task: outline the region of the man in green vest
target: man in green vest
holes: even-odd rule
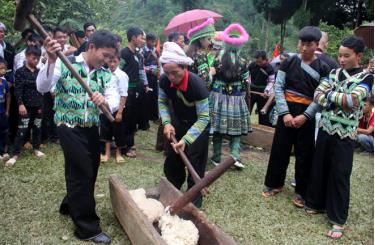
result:
[[[54,118],[55,122],[58,127],[58,132],[65,159],[65,174],[67,194],[64,198],[60,207],[60,213],[71,217],[75,225],[74,235],[81,240],[92,241],[96,243],[111,243],[111,238],[102,232],[97,214],[95,210],[94,188],[100,161],[99,136],[98,128],[99,120],[99,106],[106,103],[102,94],[105,87],[112,77],[110,71],[102,68],[107,57],[115,54],[117,40],[113,34],[103,30],[96,32],[90,36],[87,46],[87,51],[71,59],[71,63],[94,93],[91,98],[63,63],[56,57],[56,51],[61,50],[61,45],[55,40],[47,38],[46,43],[46,48],[48,55],[48,63],[40,70],[37,80],[37,90],[43,94],[54,88],[56,96],[54,108],[56,112]]]

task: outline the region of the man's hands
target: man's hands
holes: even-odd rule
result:
[[[99,107],[103,104],[105,103],[105,99],[103,95],[102,94],[98,92],[94,92],[91,97],[91,101],[97,106]]]
[[[283,116],[284,125],[287,127],[295,128],[299,128],[304,125],[307,120],[307,118],[306,116],[302,114],[303,115],[299,115],[295,117],[294,118],[291,114],[287,114]]]
[[[307,120],[306,116],[302,114],[303,115],[299,115],[294,118],[293,122],[294,128],[299,128],[304,125]]]
[[[119,123],[120,122],[122,121],[122,112],[117,112],[115,118],[115,122]]]
[[[169,140],[171,139],[171,136],[172,134],[175,135],[175,129],[171,124],[167,124],[164,126],[164,130],[163,133],[165,137]]]
[[[57,59],[57,57],[56,52],[62,50],[61,46],[56,40],[52,39],[49,37],[47,37],[44,42],[44,45],[46,49],[48,57],[48,62],[49,64],[54,63]]]
[[[165,137],[169,140],[171,140],[171,135],[175,135],[175,128],[170,124],[168,124],[164,126],[164,132],[163,132]],[[179,150],[184,151],[186,146],[185,141],[181,139],[178,143],[174,144],[175,143],[171,143],[171,145],[173,149],[177,154]]]
[[[26,116],[27,114],[27,112],[26,107],[22,104],[23,105],[19,105],[19,114],[22,116]]]
[[[145,87],[145,93],[152,92],[153,90],[154,89],[150,88],[147,84]]]
[[[292,115],[291,114],[287,114],[283,116],[284,125],[287,127],[293,127],[293,121],[294,119]]]
[[[175,152],[178,153],[180,149],[183,153],[184,152],[186,145],[184,141],[184,140],[181,139],[177,144],[173,143],[171,143],[171,145]]]

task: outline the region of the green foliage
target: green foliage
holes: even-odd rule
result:
[[[303,28],[305,26],[310,25],[310,21],[312,17],[312,14],[310,10],[306,10],[301,6],[296,12],[293,17],[293,24],[299,29]]]
[[[353,31],[348,28],[340,29],[332,25],[330,25],[324,22],[321,22],[319,26],[321,30],[328,33],[329,41],[327,52],[331,57],[336,58],[338,53],[338,49],[340,46],[341,41],[346,37],[353,35]]]
[[[357,24],[361,25],[362,21],[373,21],[373,14],[374,10],[373,6],[374,2],[373,0],[324,0],[314,1],[310,0],[307,5],[307,8],[312,12],[311,24],[318,25],[320,21],[326,22],[330,25],[333,25],[341,29],[345,29],[345,27],[354,28]]]
[[[14,1],[10,0],[0,0],[0,21],[4,23],[6,25],[7,29],[7,39],[13,40],[15,38],[14,36],[14,32],[12,31],[13,27],[13,21],[14,17],[15,9],[16,6]]]

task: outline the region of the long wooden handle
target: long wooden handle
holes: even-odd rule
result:
[[[260,112],[263,114],[264,113],[265,115],[268,111],[270,106],[273,102],[275,97],[275,94],[271,94],[266,103],[263,107]]]
[[[222,162],[212,170],[203,178],[196,184],[186,192],[179,198],[170,206],[169,210],[172,215],[176,214],[179,211],[195,198],[199,193],[202,189],[210,185],[230,168],[233,166],[236,160],[232,157],[230,157],[232,156],[228,157]]]
[[[192,177],[193,181],[197,184],[201,179],[199,175],[197,173],[189,160],[184,152],[180,149],[178,151],[179,156],[180,154],[181,159],[187,168]],[[202,190],[202,194],[203,196],[207,196],[209,193],[208,189],[207,188],[203,188]],[[175,144],[179,143],[178,142],[174,135],[171,135],[171,141]]]
[[[183,162],[187,168],[189,172],[192,176],[194,182],[196,183],[200,181],[201,179],[199,175],[197,173],[192,165],[184,152],[180,149],[179,148],[178,152]],[[171,135],[171,141],[175,144],[179,143],[178,142],[174,135]]]
[[[90,87],[84,82],[82,78],[71,64],[70,62],[64,54],[60,51],[59,50],[56,54],[61,60],[84,89],[88,94],[91,97],[93,93]],[[45,39],[50,36],[48,34],[40,23],[35,17],[34,15],[30,14],[28,17],[28,19],[36,29],[42,36]],[[107,107],[103,104],[99,107],[100,109],[108,119],[112,122],[115,120]]]

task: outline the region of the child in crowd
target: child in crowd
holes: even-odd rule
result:
[[[124,126],[122,120],[123,110],[125,106],[127,94],[128,87],[128,83],[129,79],[126,73],[122,71],[119,67],[120,61],[120,57],[118,52],[115,55],[108,58],[107,64],[109,68],[112,73],[111,81],[107,85],[104,92],[105,98],[109,105],[111,113],[112,113],[115,120],[114,122],[110,122],[107,117],[103,114],[100,115],[100,132],[101,140],[105,142],[105,155],[101,155],[101,162],[106,162],[110,159],[111,142],[114,136],[116,145],[116,162],[121,163],[125,162],[124,158],[121,155],[121,148],[125,146],[125,143],[123,135],[125,133],[123,132]]]
[[[41,48],[32,46],[26,48],[25,54],[26,56],[26,64],[15,72],[15,97],[18,104],[19,117],[18,130],[15,141],[13,152],[14,156],[6,162],[6,166],[11,166],[15,164],[21,152],[22,145],[25,140],[29,126],[32,126],[32,142],[34,154],[35,156],[40,157],[46,156],[43,152],[39,151],[41,138],[41,124],[42,116],[43,96],[37,91],[36,84],[36,80],[39,70],[37,66],[39,62],[41,54]]]
[[[7,82],[5,78],[5,75],[7,70],[7,66],[6,61],[2,58],[0,56],[0,160],[3,160],[9,156],[6,152],[6,143],[8,128],[8,120],[10,105],[10,98],[9,87]]]
[[[128,95],[124,112],[124,135],[126,143],[126,146],[123,151],[127,157],[135,158],[136,156],[134,137],[137,130],[137,124],[140,124],[138,119],[142,117],[142,103],[145,103],[146,97],[146,93],[150,90],[144,67],[144,62],[142,54],[138,50],[143,47],[145,43],[145,36],[143,30],[137,27],[130,27],[127,32],[128,46],[121,50],[121,54],[122,64],[121,68],[129,77]],[[142,129],[147,130],[149,126],[145,125],[147,127],[142,127],[142,125],[138,125]]]
[[[373,110],[374,104],[373,97],[368,97],[364,104],[363,111],[363,115],[361,119],[359,121],[359,125],[357,131],[357,138],[356,140],[360,148],[365,152],[373,153],[374,151],[374,146],[373,142],[374,136],[374,115]]]

